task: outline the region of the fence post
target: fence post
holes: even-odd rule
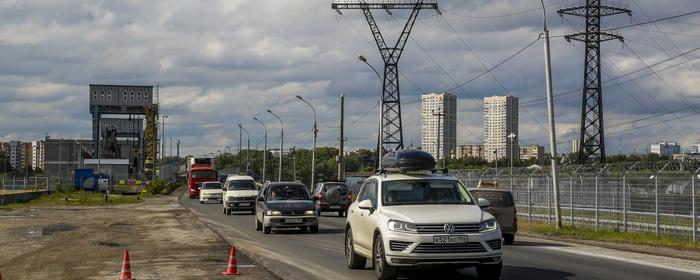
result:
[[[655,181],[655,234],[658,238],[660,225],[659,212],[659,203],[658,197],[659,199],[658,180],[658,175],[657,173],[654,177]]]
[[[547,180],[546,183],[545,188],[546,186],[547,204],[547,213],[548,217],[547,218],[548,224],[551,224],[552,219],[551,206],[551,200],[552,196],[551,195],[550,184],[550,180]]]
[[[595,178],[595,227],[597,231],[599,228],[599,192],[598,179],[598,175],[596,175]]]
[[[626,197],[626,174],[623,174],[622,181],[622,202],[623,214],[622,218],[623,222],[623,231],[627,233],[627,216]]]
[[[692,182],[692,191],[691,189],[692,197],[692,239],[694,243],[698,240],[696,238],[697,230],[697,226],[696,205],[696,199],[695,180],[697,175],[693,173]]]
[[[573,227],[574,223],[574,204],[573,197],[574,199],[573,190],[574,190],[573,183],[573,176],[570,176],[570,222]]]
[[[531,176],[527,179],[529,179],[528,186],[528,221],[531,222],[532,220],[532,191],[533,183],[533,179]]]

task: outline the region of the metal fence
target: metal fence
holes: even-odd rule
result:
[[[44,191],[53,190],[55,185],[49,177],[2,177],[0,180],[0,190],[7,191]]]
[[[696,191],[695,185],[700,183],[699,167],[695,164],[672,161],[659,163],[628,163],[612,165],[590,165],[562,166],[559,179],[561,212],[563,223],[585,225],[600,229],[609,229],[667,235],[691,239],[697,243],[700,193]],[[459,170],[453,173],[469,187],[477,187],[480,181],[498,182],[499,188],[510,188],[514,197],[519,218],[531,221],[554,222],[554,206],[552,186],[549,169],[538,166],[533,166],[525,168],[474,170]]]

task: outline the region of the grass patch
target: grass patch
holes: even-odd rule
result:
[[[518,220],[518,229],[525,232],[547,236],[585,240],[636,245],[645,245],[695,251],[700,253],[700,243],[694,243],[691,239],[682,237],[662,235],[658,237],[653,234],[632,232],[624,232],[617,230],[605,229],[595,230],[594,228],[580,225],[573,226],[565,224],[561,230],[557,230],[555,226],[542,223],[536,223]]]
[[[143,202],[144,195],[136,196],[110,195],[108,201],[105,201],[105,194],[89,192],[73,192],[69,193],[59,192],[54,192],[48,195],[44,195],[30,201],[19,203],[13,203],[2,206],[0,206],[0,209],[13,209],[27,207],[58,206],[94,206],[115,205],[137,203]]]

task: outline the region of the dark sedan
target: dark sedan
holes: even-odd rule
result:
[[[312,233],[317,233],[319,221],[313,200],[311,198],[307,188],[304,184],[291,182],[275,182],[265,185],[260,191],[256,203],[256,211],[255,220],[256,230],[261,230],[266,234],[270,233],[273,228],[299,228],[303,230],[307,230]]]

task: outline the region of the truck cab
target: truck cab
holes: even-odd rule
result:
[[[214,169],[206,167],[201,167],[199,168],[191,168],[188,174],[188,192],[189,198],[198,198],[200,189],[202,183],[205,182],[217,181],[217,173]]]

